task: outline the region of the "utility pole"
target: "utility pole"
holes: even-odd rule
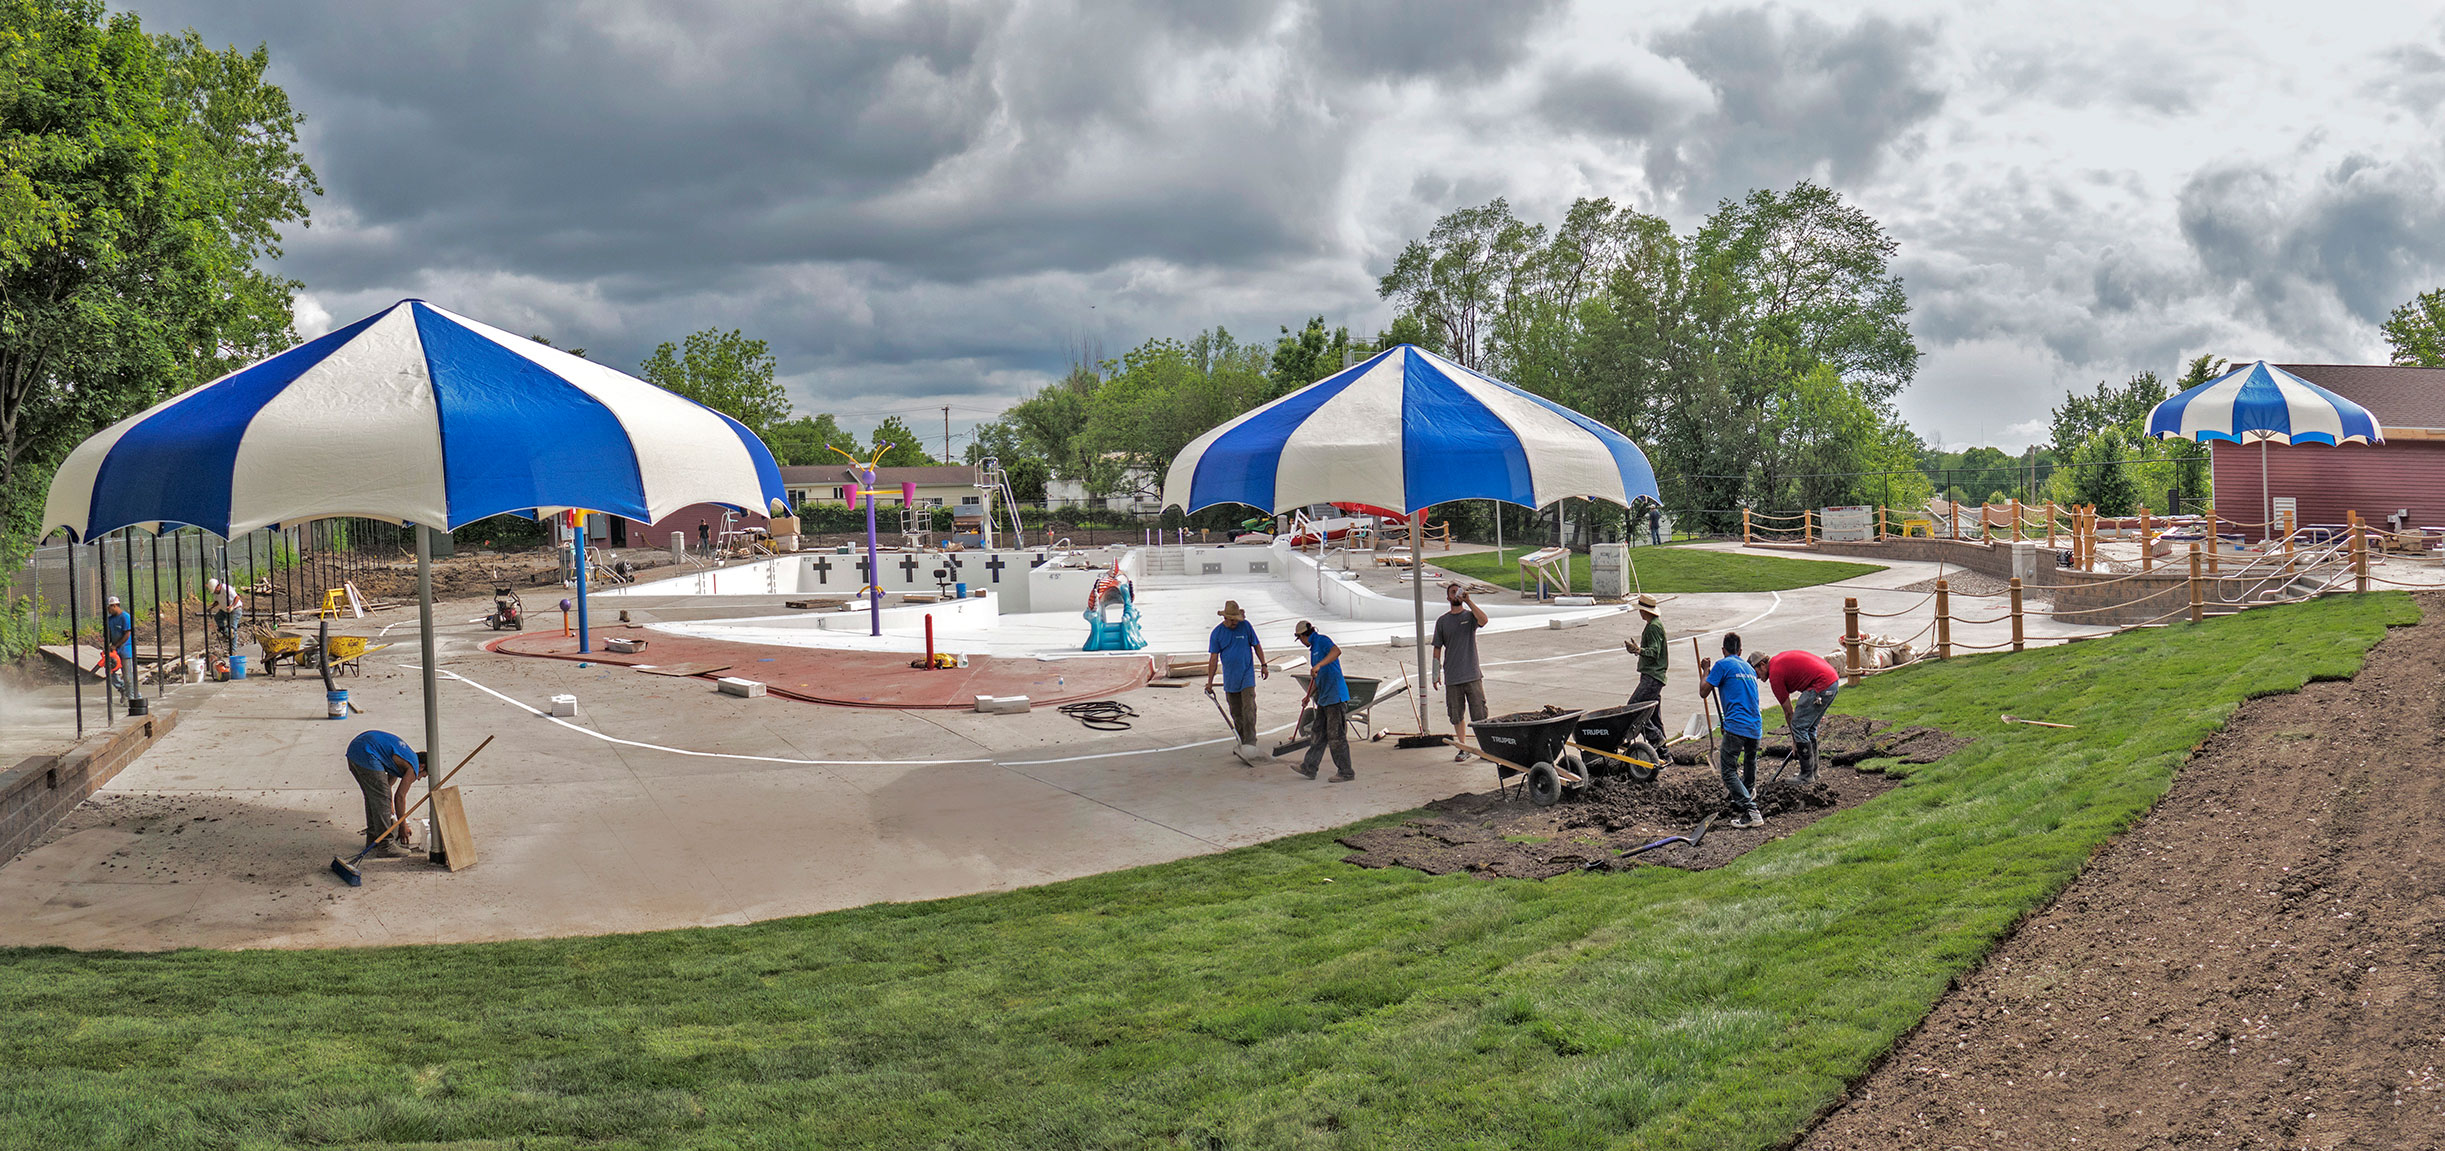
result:
[[[942,409],[944,420],[945,450],[942,459],[943,463],[947,465],[954,462],[951,452],[950,407],[946,405]]]

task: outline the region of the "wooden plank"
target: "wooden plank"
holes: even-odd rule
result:
[[[453,873],[478,863],[478,853],[467,824],[459,788],[452,786],[438,789],[433,795],[432,806],[434,814],[433,827],[442,850],[444,865]]]
[[[647,667],[641,666],[634,669],[646,674],[679,677],[691,677],[729,669],[732,665],[725,663],[677,663]]]

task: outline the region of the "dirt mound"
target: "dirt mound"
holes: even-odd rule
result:
[[[2436,770],[2445,693],[2445,596],[2421,596],[2426,622],[2388,635],[2356,678],[2250,701],[2196,751],[2153,813],[2105,849],[2055,903],[2023,924],[1800,1144],[1808,1149],[1998,1147],[2445,1147],[2445,1032],[2437,1010],[2444,967],[2445,893],[2434,880],[2445,853],[2445,772]]]
[[[1912,764],[1932,763],[1969,745],[1974,740],[1938,729],[1920,726],[1896,728],[1886,721],[1861,716],[1835,715],[1824,717],[1819,726],[1820,755],[1823,762],[1835,766],[1859,766],[1862,771],[1880,770],[1871,761],[1889,758]],[[1675,763],[1694,766],[1706,760],[1707,752],[1703,744],[1682,744],[1671,752]],[[1774,741],[1771,736],[1760,748],[1760,762],[1779,761],[1791,751],[1788,741]]]
[[[1513,788],[1508,792],[1466,793],[1428,804],[1425,817],[1344,836],[1340,842],[1354,850],[1346,861],[1364,867],[1404,866],[1436,875],[1466,872],[1490,877],[1540,879],[1580,869],[1620,870],[1646,864],[1697,870],[1720,866],[1772,837],[1793,832],[1834,811],[1860,804],[1898,785],[1870,769],[1842,770],[1855,764],[1889,756],[1917,763],[1932,762],[1970,742],[1933,728],[1893,728],[1879,721],[1836,715],[1825,722],[1827,749],[1841,748],[1847,759],[1834,761],[1809,785],[1796,782],[1796,764],[1771,783],[1782,752],[1760,758],[1758,803],[1770,822],[1762,829],[1732,829],[1724,789],[1714,769],[1668,770],[1654,783],[1643,784],[1621,778],[1603,779],[1552,807],[1537,808]],[[1717,821],[1697,845],[1672,844],[1629,858],[1621,853],[1671,835],[1687,835],[1710,816]]]

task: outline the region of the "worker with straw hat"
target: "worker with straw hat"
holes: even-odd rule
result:
[[[1639,639],[1624,641],[1626,650],[1637,657],[1638,684],[1626,703],[1631,706],[1652,701],[1655,705],[1637,734],[1646,739],[1654,749],[1663,749],[1667,743],[1666,730],[1661,717],[1661,704],[1669,663],[1669,647],[1664,626],[1660,623],[1660,603],[1653,594],[1641,594],[1637,600],[1637,609],[1645,624]]]
[[[1216,671],[1221,670],[1228,714],[1237,737],[1243,760],[1256,745],[1256,683],[1259,678],[1270,678],[1263,649],[1254,626],[1246,621],[1245,613],[1236,600],[1227,600],[1218,614],[1223,621],[1210,632],[1209,657],[1205,689],[1207,695],[1214,695]]]

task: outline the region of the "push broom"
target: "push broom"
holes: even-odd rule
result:
[[[434,792],[448,785],[451,779],[495,738],[489,735],[484,741],[420,798],[359,853],[345,862],[334,856],[329,868],[350,887],[361,887],[363,882],[362,874],[355,865],[398,828],[432,797]]]

